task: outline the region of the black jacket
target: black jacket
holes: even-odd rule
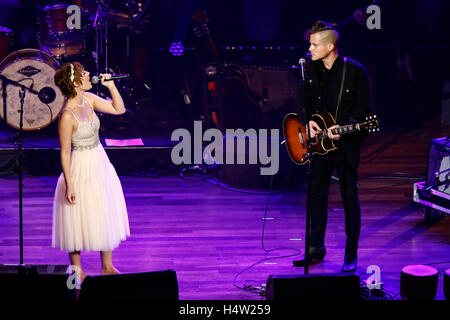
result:
[[[326,70],[321,60],[308,62],[305,69],[306,83],[301,87],[300,94],[300,103],[303,111],[302,120],[306,123],[306,114],[304,114],[307,105],[312,114],[317,113],[330,112],[335,118],[337,101],[343,71],[344,59],[341,55],[337,57],[330,71]],[[370,97],[370,88],[366,68],[354,60],[349,58],[345,58],[347,66],[341,102],[337,112],[336,122],[340,125],[363,121],[367,116],[371,114]],[[367,135],[363,133],[353,133],[344,135],[336,142],[337,148],[352,149],[358,149]],[[324,77],[325,72],[329,75]]]

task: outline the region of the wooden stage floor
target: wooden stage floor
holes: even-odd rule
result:
[[[181,299],[263,299],[259,295],[237,289],[233,283],[241,287],[243,283],[261,286],[270,274],[302,274],[304,269],[292,267],[291,260],[298,257],[282,257],[299,251],[286,249],[265,253],[261,245],[262,225],[267,199],[268,208],[264,243],[265,249],[288,247],[304,251],[305,191],[293,190],[270,196],[234,192],[206,182],[187,181],[177,176],[171,176],[154,179],[123,176],[121,180],[125,194],[130,222],[131,237],[114,251],[113,260],[117,268],[124,273],[142,272],[172,269],[177,272]],[[360,241],[358,272],[363,280],[370,276],[365,271],[370,264],[381,268],[381,279],[387,289],[396,294],[399,290],[400,270],[404,265],[448,262],[433,265],[442,271],[450,267],[450,232],[449,217],[440,215],[429,221],[424,221],[424,209],[412,202],[413,183],[424,179],[426,167],[426,153],[428,144],[431,139],[448,135],[449,127],[440,126],[437,118],[421,128],[401,134],[381,133],[368,139],[364,147],[360,169],[360,198],[362,209],[362,227]],[[51,248],[52,200],[57,176],[34,177],[24,179],[24,263],[29,264],[68,264],[67,253]],[[0,264],[19,263],[19,224],[17,180],[2,178],[0,184]],[[337,183],[333,183],[330,190],[329,214],[326,241],[328,253],[323,264],[311,267],[310,273],[339,272],[343,261],[345,237],[344,230],[344,215]],[[99,252],[81,253],[84,270],[89,275],[100,274]],[[263,261],[234,279],[238,273],[264,258],[278,258]],[[443,299],[442,272],[436,298]]]

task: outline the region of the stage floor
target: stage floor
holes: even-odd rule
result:
[[[172,269],[177,272],[180,299],[263,299],[259,295],[242,291],[233,285],[249,284],[259,286],[266,283],[270,274],[302,274],[304,269],[293,267],[291,261],[299,257],[282,257],[304,251],[305,190],[290,190],[270,196],[249,194],[228,190],[207,181],[188,181],[177,176],[168,176],[157,179],[121,176],[127,204],[132,236],[114,251],[113,260],[117,268],[124,273],[142,272]],[[426,222],[423,208],[412,201],[413,183],[424,178],[426,167],[426,150],[430,139],[444,136],[448,129],[429,123],[422,128],[402,134],[381,134],[369,138],[363,151],[360,169],[360,198],[362,209],[362,225],[360,241],[358,272],[362,280],[371,276],[365,272],[370,265],[380,266],[383,285],[395,295],[399,290],[401,267],[411,264],[432,264],[441,271],[450,267],[450,221],[448,216],[438,215]],[[57,176],[32,176],[24,179],[24,263],[29,264],[68,264],[67,253],[51,248],[52,202]],[[0,264],[19,264],[19,238],[18,181],[2,178],[0,184]],[[333,181],[330,189],[329,214],[326,238],[327,254],[324,263],[310,268],[310,273],[339,272],[343,261],[345,239],[344,226],[344,215],[337,182]],[[99,252],[81,253],[85,274],[98,275],[101,269]],[[267,214],[264,244],[266,250],[283,247],[295,248],[264,253],[261,242],[263,219],[267,202]],[[441,272],[436,299],[444,299]],[[263,261],[234,279],[238,273],[264,258],[278,258]]]

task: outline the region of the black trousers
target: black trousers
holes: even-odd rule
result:
[[[361,211],[358,196],[357,176],[360,154],[359,149],[348,152],[339,149],[326,155],[320,156],[314,156],[311,163],[312,169],[311,198],[311,247],[319,247],[324,246],[327,221],[328,199],[329,189],[331,177],[334,169],[336,169],[340,184],[340,190],[345,212],[345,222],[346,244],[345,253],[351,260],[357,256],[358,242],[360,234],[361,222]]]

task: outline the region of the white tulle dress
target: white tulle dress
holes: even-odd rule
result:
[[[93,122],[79,120],[71,110],[68,109],[78,121],[78,128],[72,136],[72,150],[70,172],[75,194],[75,204],[71,204],[65,199],[66,187],[63,173],[59,177],[54,195],[53,214],[52,247],[70,252],[81,251],[109,251],[114,249],[130,234],[128,216],[122,187],[117,174],[99,140],[100,121],[93,110]]]

